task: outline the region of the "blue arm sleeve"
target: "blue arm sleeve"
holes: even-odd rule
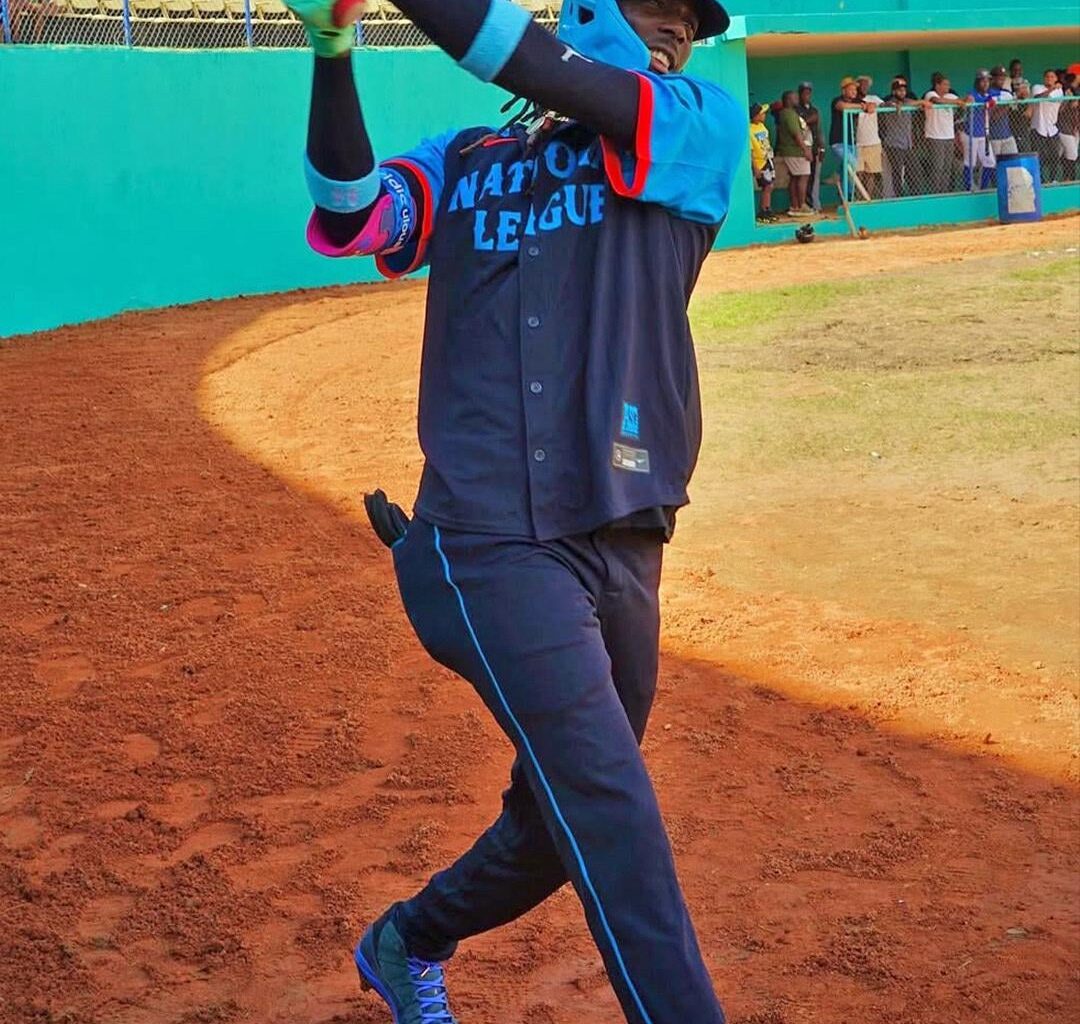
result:
[[[637,74],[639,85],[638,119],[632,148],[620,147],[605,136],[603,143],[605,169],[612,188],[618,195],[656,204],[685,219],[706,224],[719,224],[727,214],[735,171],[748,146],[748,127],[746,115],[730,94],[717,85],[682,75],[661,75],[645,72]]]

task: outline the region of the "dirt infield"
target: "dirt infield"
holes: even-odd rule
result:
[[[379,483],[404,498],[420,469],[412,418],[423,285],[408,284],[242,300],[130,316],[0,344],[3,550],[0,578],[0,1022],[10,1024],[382,1024],[386,1013],[356,989],[347,952],[361,924],[464,847],[495,813],[510,752],[469,689],[423,657],[400,611],[388,560],[355,514],[358,491]],[[885,569],[924,544],[959,577],[983,566],[943,543],[934,522],[1000,542],[1012,534],[1037,569],[1036,549],[1067,550],[1076,476],[1058,491],[1011,490],[1002,479],[948,478],[909,508],[889,504],[909,465],[888,490],[867,471],[798,512],[780,470],[753,494],[707,454],[669,562],[662,688],[646,747],[708,962],[734,1024],[1064,1022],[1079,1013],[1075,659],[1063,646],[1076,593],[1070,561],[1061,562],[1060,604],[1026,620],[1007,597],[968,608],[968,591],[932,580],[902,589]],[[520,923],[466,944],[450,971],[463,1024],[613,1024],[620,1019],[572,892],[565,890]],[[1077,244],[1077,220],[1031,226],[722,254],[708,262],[700,292],[938,265],[957,265],[976,254],[1058,250]],[[895,511],[908,546],[890,547],[878,523]],[[852,535],[876,544],[877,562],[859,563]],[[1033,536],[1014,524],[1033,519],[1053,526]],[[703,360],[707,413],[719,407]]]

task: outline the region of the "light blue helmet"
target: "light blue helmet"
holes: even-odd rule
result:
[[[648,49],[621,12],[618,0],[563,0],[556,37],[584,56],[629,70],[646,70],[650,65],[650,55]],[[718,0],[696,0],[700,19],[695,41],[722,34],[730,24],[730,17]]]

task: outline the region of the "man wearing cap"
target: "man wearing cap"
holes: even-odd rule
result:
[[[996,159],[1004,155],[1011,155],[1019,152],[1010,121],[1010,109],[1016,97],[1010,88],[1011,82],[1005,67],[1001,64],[990,69],[991,83],[988,94],[995,103],[989,111],[989,128],[991,149]]]
[[[914,153],[913,109],[924,106],[923,102],[910,97],[906,78],[897,75],[892,81],[890,95],[883,105],[884,115],[881,120],[881,130],[884,158],[884,193],[886,198],[897,198],[914,194],[916,190],[916,163]]]
[[[795,108],[810,130],[812,137],[811,171],[808,187],[808,204],[815,212],[820,212],[820,186],[821,166],[825,151],[821,123],[820,111],[812,102],[813,84],[807,80],[798,85],[798,101]]]
[[[845,147],[845,117],[849,117],[848,111],[863,111],[863,105],[858,98],[858,83],[854,77],[846,76],[840,80],[840,94],[832,99],[830,106],[831,116],[829,139],[830,146],[841,167],[841,182],[844,178],[843,167],[847,165],[849,175],[855,172],[856,153],[853,128],[849,126],[847,139]],[[849,197],[852,190],[849,185]]]

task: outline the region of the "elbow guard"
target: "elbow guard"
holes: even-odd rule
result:
[[[408,243],[415,231],[417,219],[416,203],[406,182],[394,167],[382,167],[377,169],[380,187],[377,199],[365,224],[354,238],[343,246],[336,246],[327,238],[318,221],[318,211],[314,212],[308,224],[307,239],[312,249],[323,255],[334,257],[361,255],[387,254],[397,252]]]

